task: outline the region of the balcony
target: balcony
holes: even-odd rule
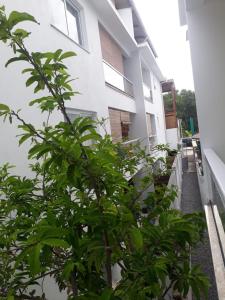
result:
[[[149,86],[144,83],[143,84],[143,88],[144,96],[145,100],[152,102],[153,102],[153,98],[152,91]]]
[[[105,78],[105,83],[109,86],[126,95],[132,98],[134,98],[133,85],[134,84],[130,81],[122,74],[109,64],[107,62],[103,61],[103,65]]]

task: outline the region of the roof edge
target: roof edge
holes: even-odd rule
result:
[[[141,26],[142,26],[145,33],[147,37],[146,40],[148,43],[156,59],[158,56],[156,50],[148,34],[147,33],[146,29],[141,18],[136,6],[134,2],[134,0],[129,0],[131,6],[135,13],[136,13],[138,20],[139,21]]]

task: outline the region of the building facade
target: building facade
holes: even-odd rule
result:
[[[17,1],[3,0],[0,4],[5,5],[7,14],[12,11],[25,11],[33,15],[40,24],[24,23],[23,27],[32,33],[27,42],[27,47],[32,51],[45,52],[59,49],[76,52],[77,56],[67,61],[69,71],[73,78],[77,78],[74,84],[76,89],[80,94],[76,95],[67,108],[69,116],[74,119],[77,115],[106,119],[106,130],[111,135],[113,140],[127,143],[139,140],[149,153],[155,144],[166,144],[166,128],[161,83],[164,79],[156,61],[156,52],[147,34],[133,2],[129,0],[35,0],[23,0]],[[26,76],[21,74],[22,69],[26,67],[23,62],[14,63],[4,70],[5,63],[13,54],[8,46],[0,45],[1,86],[0,93],[0,99],[14,110],[21,109],[20,115],[29,122],[40,128],[47,117],[34,108],[29,107],[28,102],[34,98],[33,89],[25,86]],[[27,156],[28,144],[24,144],[19,148],[16,135],[20,134],[15,123],[9,124],[0,119],[0,128],[1,143],[0,152],[0,164],[7,162],[16,166],[15,172],[19,175],[29,175]],[[66,298],[65,294],[60,294],[51,277],[43,283],[46,296],[50,299],[58,300]],[[61,114],[53,113],[48,121],[53,124],[59,122],[62,118]],[[119,275],[119,271],[115,270],[114,275]],[[100,133],[104,134],[104,130],[99,128]]]
[[[130,141],[139,139],[149,152],[156,143],[166,144],[164,109],[160,82],[164,79],[156,61],[156,52],[147,34],[133,2],[129,0],[90,0],[32,0],[28,2],[24,0],[16,1],[3,0],[2,4],[6,6],[6,13],[14,10],[27,12],[33,15],[41,25],[23,23],[32,33],[27,42],[28,48],[32,51],[54,51],[58,49],[77,52],[77,56],[67,61],[69,71],[73,78],[77,78],[74,84],[76,89],[81,94],[74,97],[67,108],[68,112],[72,117],[77,115],[90,116],[107,119],[105,127],[115,141]],[[11,55],[10,49],[1,45],[0,49],[1,53],[0,62],[1,70],[1,88],[0,93],[2,101],[6,103],[13,109],[21,109],[22,116],[28,121],[32,115],[32,122],[39,127],[46,118],[33,108],[29,108],[27,104],[29,100],[33,98],[32,88],[25,88],[26,76],[21,76],[21,71],[25,64],[19,62],[10,66],[5,71],[4,64]],[[0,152],[0,163],[7,161],[16,165],[20,174],[27,175],[26,162],[26,144],[18,149],[18,143],[15,137],[18,133],[15,127],[0,120],[1,147]],[[55,114],[51,116],[50,122],[57,122],[62,116]]]

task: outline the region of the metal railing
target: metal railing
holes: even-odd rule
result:
[[[115,88],[120,91],[133,98],[134,98],[134,96],[133,83],[129,80],[122,74],[118,71],[112,66],[110,64],[103,60],[103,64],[105,79],[106,84],[110,85],[110,86]]]

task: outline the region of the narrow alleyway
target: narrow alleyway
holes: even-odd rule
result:
[[[203,211],[198,183],[197,175],[195,165],[194,158],[192,149],[185,152],[186,156],[183,160],[183,176],[182,193],[181,208],[184,213],[191,213],[201,211]],[[191,261],[193,265],[197,264],[201,266],[203,271],[204,271],[210,280],[211,286],[209,293],[208,299],[202,298],[202,300],[217,300],[218,298],[215,279],[213,270],[213,266],[211,254],[208,233],[206,230],[205,236],[205,240],[204,244],[201,243],[192,253]]]

